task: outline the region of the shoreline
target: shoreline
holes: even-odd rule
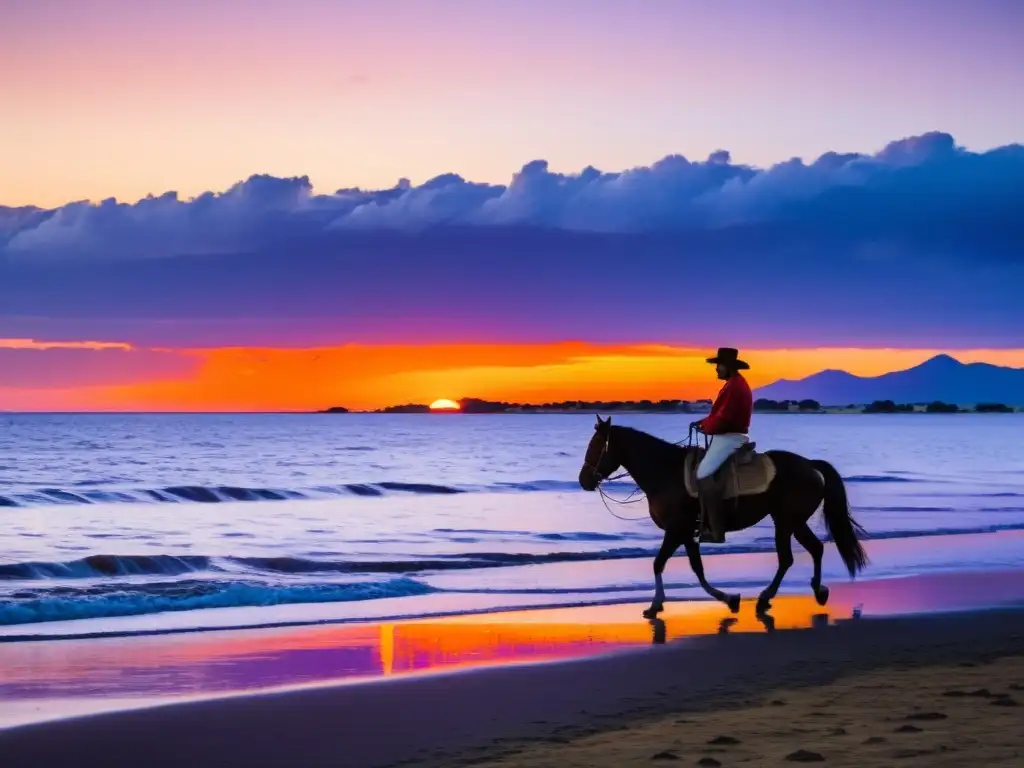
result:
[[[420,595],[349,601],[207,608],[106,617],[20,623],[0,627],[0,648],[24,643],[163,636],[267,630],[293,630],[308,627],[346,627],[385,622],[404,623],[439,620],[455,621],[476,616],[493,616],[526,611],[586,611],[638,603],[650,598],[649,570],[653,551],[640,556],[547,563],[529,563],[490,570],[506,579],[492,591],[466,591],[463,572],[439,573],[427,580],[440,586],[439,591]],[[833,591],[833,607],[841,595],[875,594],[876,585],[906,584],[906,577],[940,584],[952,576],[972,583],[998,573],[1009,564],[1016,565],[1024,546],[1024,530],[1014,527],[1002,530],[973,532],[929,532],[900,536],[880,536],[865,540],[873,565],[855,581],[849,581],[833,545],[825,546],[824,579]],[[757,550],[743,548],[704,552],[711,579],[721,585],[739,589],[745,600],[755,598],[774,570],[776,558],[770,549]],[[684,559],[672,559],[666,577],[670,605],[712,604],[696,582]],[[807,597],[810,557],[798,550],[795,562],[779,594],[788,597]],[[556,593],[535,592],[529,587],[553,584],[564,586]],[[936,601],[932,608],[951,607],[951,594]],[[595,595],[592,585],[619,584]]]
[[[282,603],[262,606],[229,606],[115,616],[29,622],[0,626],[0,648],[21,643],[89,640],[104,638],[202,634],[211,632],[288,629],[319,626],[341,627],[378,622],[410,622],[546,610],[584,610],[625,605],[650,599],[652,586],[648,575],[653,552],[639,556],[549,563],[531,563],[487,570],[489,577],[502,579],[481,592],[472,571],[441,572],[425,579],[439,590],[426,594],[351,601]],[[904,583],[904,576],[942,581],[952,573],[970,581],[1018,564],[1024,551],[1024,530],[1017,527],[998,531],[937,533],[873,538],[865,542],[873,564],[855,581],[850,581],[834,547],[826,545],[823,576],[835,595],[871,593],[873,584]],[[725,587],[738,588],[745,600],[757,595],[774,571],[777,558],[771,550],[739,550],[705,552],[711,580]],[[666,578],[670,606],[709,602],[683,558],[671,560]],[[809,554],[796,552],[796,560],[779,593],[789,597],[807,595],[806,581],[811,575]],[[530,588],[561,585],[562,589],[549,593]]]
[[[734,688],[747,698],[771,687],[824,683],[852,671],[895,663],[933,663],[970,658],[988,647],[997,655],[1024,651],[1024,570],[937,573],[834,585],[829,605],[820,608],[808,594],[778,597],[769,620],[754,615],[752,598],[734,615],[717,602],[685,600],[670,603],[661,621],[643,621],[638,603],[317,626],[0,645],[0,753],[44,757],[46,766],[72,765],[82,750],[100,750],[110,768],[145,755],[168,754],[168,766],[227,748],[225,733],[266,734],[241,750],[238,765],[385,765],[424,757],[422,749],[443,749],[447,766],[466,750],[495,750],[494,739],[564,738],[670,711],[734,706]],[[383,723],[401,723],[400,737],[384,751],[373,737]],[[307,743],[330,753],[307,752]],[[109,757],[126,750],[123,763]],[[636,705],[645,696],[653,708]]]
[[[53,768],[80,764],[82,754],[101,755],[106,768],[136,765],[144,754],[148,766],[215,765],[379,766],[406,763],[454,766],[498,757],[537,741],[558,744],[643,723],[673,713],[734,709],[777,689],[811,689],[865,671],[980,662],[1024,653],[1024,608],[991,608],[951,614],[840,619],[806,629],[768,632],[721,632],[581,659],[540,664],[506,665],[389,680],[372,684],[334,685],[174,704],[25,725],[0,731],[0,749],[8,766],[46,765]]]

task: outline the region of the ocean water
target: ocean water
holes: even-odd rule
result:
[[[582,492],[575,481],[594,421],[591,415],[2,415],[0,421],[0,636],[52,629],[59,633],[147,629],[348,618],[647,599],[651,588],[650,560],[661,538],[642,504],[612,505],[613,517],[596,494]],[[948,534],[1024,530],[1024,464],[1019,456],[1024,415],[758,415],[751,433],[761,449],[784,448],[832,462],[845,478],[856,516],[874,541],[887,541],[862,579],[931,570],[969,570],[1020,565],[1024,560],[1020,535],[982,537],[984,544],[961,545]],[[770,522],[731,536],[725,545],[706,546],[709,579],[750,593],[761,589],[773,574],[773,536]],[[613,419],[673,441],[685,435],[687,415],[619,415]],[[667,579],[670,597],[702,596],[683,557],[670,563]],[[798,562],[785,583],[788,590],[806,589],[810,560],[797,546]],[[847,578],[829,543],[825,571],[827,580]],[[612,496],[626,499],[633,486],[624,481],[608,487]]]

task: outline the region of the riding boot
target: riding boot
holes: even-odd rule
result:
[[[701,534],[701,541],[709,543],[724,543],[725,537],[722,504],[722,490],[716,475],[698,481],[698,494],[705,518],[704,529]]]

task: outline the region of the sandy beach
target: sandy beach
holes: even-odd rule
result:
[[[482,766],[591,767],[683,762],[703,766],[821,763],[840,767],[912,765],[947,766],[1019,766],[1024,755],[1024,659],[1023,655],[908,669],[895,665],[871,672],[851,675],[834,683],[800,689],[782,688],[759,695],[752,701],[736,698],[712,712],[670,713],[568,739],[506,747],[505,754],[474,762]]]
[[[748,602],[734,618],[721,605],[673,603],[663,624],[643,622],[636,604],[458,617],[392,625],[205,633],[161,637],[12,643],[0,648],[8,691],[22,691],[25,703],[58,711],[72,689],[116,710],[0,729],[0,750],[6,766],[137,766],[142,754],[148,766],[380,766],[400,764],[613,765],[667,761],[769,764],[804,749],[835,765],[900,765],[914,750],[933,765],[993,764],[1019,756],[1019,685],[1024,684],[1024,572],[946,573],[837,586],[827,611],[796,595],[777,601],[774,626],[756,619]],[[335,663],[345,637],[372,637],[374,666],[359,674],[302,675],[303,668]],[[179,701],[139,700],[140,689],[179,686],[191,674],[190,691],[207,695]],[[283,686],[261,691],[248,679],[260,677]],[[707,744],[722,735],[740,743]]]

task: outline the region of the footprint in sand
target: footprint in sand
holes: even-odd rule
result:
[[[989,703],[994,706],[1013,707],[1019,706],[1019,703],[1011,697],[1005,695],[994,699]]]
[[[722,746],[729,745],[737,745],[741,743],[738,739],[728,736],[718,736],[706,742],[710,745]]]
[[[893,752],[892,757],[896,759],[902,759],[918,757],[932,754],[932,751],[928,750],[901,749]]]
[[[803,763],[818,762],[824,762],[825,760],[824,756],[819,753],[801,749],[789,754],[785,757],[786,761]]]
[[[885,743],[887,740],[883,737],[874,736],[876,737],[870,737],[863,742],[864,745],[871,745]]]
[[[661,752],[657,753],[650,758],[652,760],[671,760],[673,761],[681,759],[674,751],[666,750]]]
[[[912,725],[902,725],[894,731],[897,733],[917,733],[922,732],[922,729],[916,726]]]
[[[716,768],[722,765],[719,761],[714,758],[710,757],[704,757],[697,761],[697,765],[706,768]]]
[[[917,721],[933,721],[944,720],[948,717],[946,714],[939,712],[920,712],[910,714],[905,717],[906,720]]]
[[[942,696],[956,698],[968,697],[985,698],[991,698],[995,695],[985,688],[981,688],[973,691],[953,690],[949,690],[943,693]]]

